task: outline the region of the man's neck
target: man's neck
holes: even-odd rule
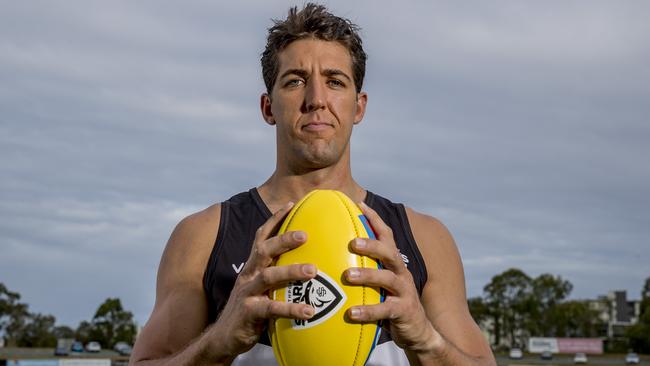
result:
[[[272,176],[258,188],[258,192],[269,209],[274,212],[289,201],[296,203],[309,192],[315,189],[331,189],[341,191],[350,197],[355,203],[364,200],[367,192],[352,178],[350,170],[337,171],[337,169],[331,169],[325,168],[311,171],[298,175],[282,173],[276,170]]]

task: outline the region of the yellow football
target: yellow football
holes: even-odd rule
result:
[[[374,234],[361,210],[342,192],[331,190],[316,190],[311,192],[295,205],[281,226],[279,233],[298,230],[306,231],[308,238],[305,244],[278,257],[276,265],[286,265],[298,263],[314,263],[318,269],[317,276],[313,280],[292,282],[287,287],[274,290],[270,295],[273,300],[309,304],[315,308],[315,315],[309,320],[275,319],[270,321],[269,333],[275,356],[280,366],[306,365],[317,366],[345,365],[360,366],[365,364],[378,341],[379,327],[377,323],[367,324],[351,323],[345,316],[346,310],[352,306],[376,304],[383,300],[379,289],[365,286],[349,286],[343,283],[343,272],[350,267],[378,268],[379,264],[371,258],[355,254],[349,250],[349,242],[357,237],[374,238]]]

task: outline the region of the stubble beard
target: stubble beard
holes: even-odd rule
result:
[[[336,164],[341,159],[344,149],[338,145],[336,141],[331,140],[329,141],[318,140],[306,143],[302,141],[292,148],[292,162],[294,166],[292,170],[301,171],[308,171],[326,168]]]

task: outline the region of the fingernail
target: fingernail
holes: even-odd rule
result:
[[[315,274],[316,273],[316,269],[314,265],[310,264],[305,264],[307,265],[303,265],[302,269],[303,273],[310,276]]]
[[[360,309],[356,308],[352,308],[350,312],[351,317],[356,318],[358,318],[359,317],[361,313]]]
[[[308,317],[312,317],[314,313],[314,309],[311,307],[307,307],[309,308],[305,308],[303,311],[304,316]]]
[[[358,278],[360,275],[360,271],[356,268],[351,268],[347,271],[349,279],[350,278]]]
[[[358,248],[366,248],[367,246],[367,244],[365,240],[361,238],[356,238],[355,241],[355,246]]]
[[[285,209],[286,207],[287,209],[292,207],[294,204],[292,201],[290,201],[285,205]]]
[[[293,233],[293,237],[295,240],[302,241],[306,239],[306,236],[304,232],[300,231],[297,231]]]

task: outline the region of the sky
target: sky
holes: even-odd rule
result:
[[[612,290],[627,290],[629,298],[638,299],[645,278],[650,277],[650,42],[649,1],[531,1],[493,2],[448,0],[419,2],[325,1],[331,11],[360,25],[368,60],[364,89],[369,95],[367,115],[355,128],[351,142],[353,175],[365,188],[442,220],[454,236],[464,263],[468,296],[479,296],[492,277],[514,266],[533,276],[549,272],[573,283],[572,299],[595,298]],[[58,323],[76,327],[81,320],[90,320],[100,303],[109,297],[119,297],[141,326],[145,323],[154,303],[156,271],[165,244],[176,223],[187,215],[262,183],[275,169],[275,130],[261,119],[258,100],[264,90],[259,61],[271,19],[283,18],[292,2],[140,1],[97,2],[74,0],[62,2],[32,1],[2,1],[0,24],[0,282],[20,294],[33,312],[53,314]]]

